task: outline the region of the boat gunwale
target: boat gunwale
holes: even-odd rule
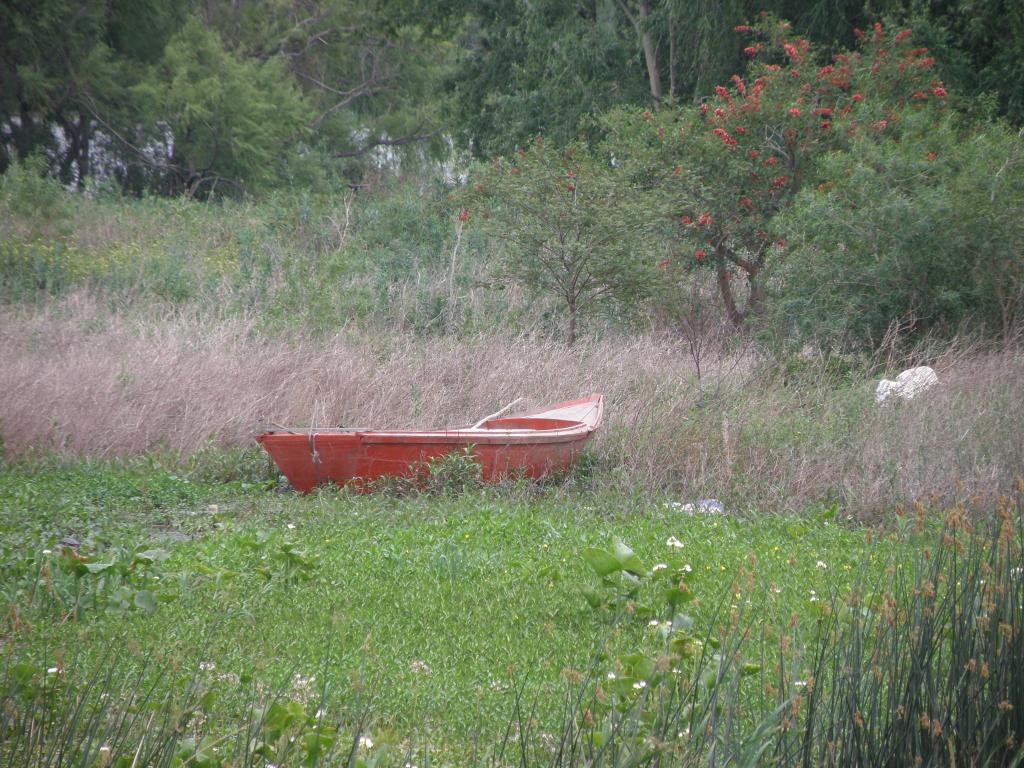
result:
[[[345,436],[357,436],[363,444],[428,444],[433,442],[445,444],[484,445],[498,444],[517,445],[544,443],[561,443],[586,439],[598,429],[603,417],[603,397],[597,393],[587,397],[565,402],[513,418],[547,419],[571,423],[571,425],[552,429],[463,427],[423,430],[389,430],[350,428],[310,428],[269,430],[257,435],[257,441],[263,444],[265,438],[290,438],[305,440]],[[587,421],[547,416],[573,407],[592,404]]]

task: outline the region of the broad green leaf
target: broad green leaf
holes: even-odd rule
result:
[[[595,588],[589,587],[581,589],[581,591],[584,597],[591,607],[597,609],[605,603],[605,598],[604,593]]]
[[[114,566],[113,562],[109,563],[85,563],[84,566],[87,571],[94,574],[102,572]]]
[[[140,590],[134,594],[134,605],[149,614],[155,613],[157,607],[157,601],[153,592],[148,590]]]
[[[583,558],[594,570],[598,576],[603,577],[622,570],[623,566],[617,558],[602,549],[592,547],[586,549],[583,554]]]
[[[622,569],[638,577],[646,576],[647,570],[630,547],[620,540],[616,540],[614,546],[614,558],[618,562]]]
[[[162,549],[150,549],[136,554],[135,559],[142,562],[151,563],[159,561],[164,561],[170,557],[170,553]]]

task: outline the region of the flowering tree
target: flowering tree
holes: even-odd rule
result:
[[[751,40],[745,51],[752,61],[747,78],[735,76],[699,106],[640,113],[619,111],[608,116],[609,144],[629,176],[649,182],[651,194],[663,196],[674,209],[676,240],[675,257],[661,263],[668,272],[708,267],[716,272],[719,293],[729,318],[737,325],[765,310],[764,270],[787,246],[775,227],[775,218],[807,183],[829,183],[817,175],[816,161],[825,154],[862,140],[879,141],[897,137],[906,111],[933,109],[946,97],[945,87],[931,74],[934,63],[927,50],[913,45],[909,29],[889,34],[878,23],[870,33],[858,32],[859,50],[835,55],[830,62],[819,61],[808,40],[792,36],[789,24],[765,16],[758,25],[735,28]],[[741,301],[740,284],[745,284],[745,301]]]
[[[629,184],[624,184],[609,161],[593,155],[577,144],[562,151],[539,137],[510,159],[496,159],[471,182],[462,218],[485,228],[501,258],[497,268],[502,278],[518,282],[539,293],[557,297],[566,311],[568,344],[576,342],[578,314],[606,299],[625,305],[643,299],[658,276],[651,256],[652,234],[660,219],[649,216],[643,200]]]

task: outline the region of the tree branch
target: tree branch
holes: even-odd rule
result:
[[[337,158],[347,158],[360,156],[380,146],[401,146],[420,141],[424,141],[437,135],[438,129],[425,134],[413,134],[403,137],[393,139],[389,138],[376,139],[364,147],[353,151],[333,153],[332,157]]]

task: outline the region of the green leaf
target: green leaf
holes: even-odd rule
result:
[[[95,574],[106,570],[114,566],[113,562],[109,563],[85,563],[84,566],[89,573]]]
[[[153,592],[148,590],[140,590],[135,593],[134,600],[134,605],[149,614],[155,613],[157,607],[157,601]]]
[[[673,612],[681,605],[695,600],[695,594],[685,584],[681,584],[677,587],[664,590],[663,595]]]
[[[676,614],[673,618],[673,627],[678,630],[687,631],[691,631],[695,624],[694,619],[690,616],[686,614]]]
[[[622,569],[638,577],[646,576],[647,570],[630,547],[620,540],[616,540],[614,546],[614,558],[618,562]]]
[[[620,561],[614,556],[602,549],[592,547],[585,550],[583,554],[583,558],[594,570],[599,577],[604,577],[616,572],[620,571],[623,567]]]
[[[581,590],[584,597],[591,607],[595,609],[599,608],[606,602],[604,592],[592,587],[588,587]]]
[[[642,654],[637,653],[625,655],[619,658],[624,667],[631,677],[641,680],[648,680],[655,675],[655,664],[654,660]]]
[[[135,559],[140,562],[149,563],[166,560],[170,557],[170,553],[162,549],[150,549],[136,554]]]
[[[331,749],[334,743],[334,738],[330,735],[316,731],[309,731],[303,735],[302,742],[305,753],[304,765],[309,766],[315,766]]]

